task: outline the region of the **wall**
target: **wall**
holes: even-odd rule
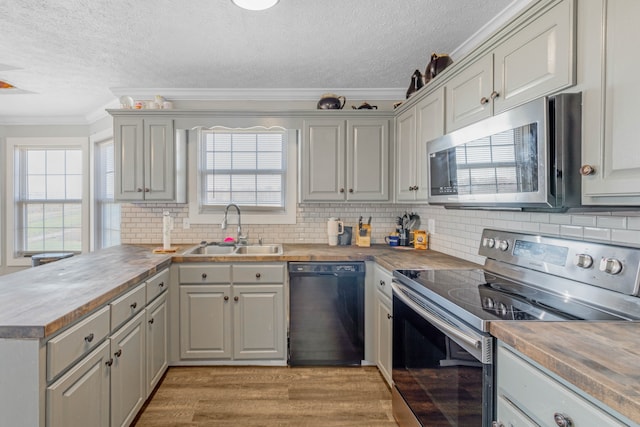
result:
[[[421,229],[427,229],[428,219],[435,219],[435,232],[430,237],[430,249],[482,264],[485,259],[477,255],[481,233],[484,228],[490,228],[555,235],[570,238],[601,241],[629,245],[640,245],[640,209],[618,212],[544,213],[472,210],[449,210],[439,207],[424,205],[350,203],[312,204],[298,204],[296,225],[253,225],[243,226],[243,230],[248,231],[250,243],[256,242],[259,236],[264,238],[264,242],[301,243],[327,244],[326,221],[331,216],[339,217],[348,225],[355,227],[361,214],[365,219],[372,215],[372,239],[374,244],[384,243],[384,236],[394,230],[396,218],[406,212],[417,212],[421,218]],[[187,205],[169,204],[128,204],[122,206],[122,242],[159,244],[162,240],[161,233],[162,211],[169,210],[175,219],[175,228],[172,233],[172,245],[192,245],[203,241],[220,241],[227,235],[236,236],[235,213],[231,216],[229,228],[224,232],[216,225],[193,225],[187,230],[182,229],[182,219],[188,217]]]

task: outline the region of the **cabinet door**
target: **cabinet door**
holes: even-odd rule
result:
[[[114,120],[114,133],[115,185],[115,199],[123,201],[139,201],[144,200],[144,152],[143,129],[143,120],[139,118],[117,117]]]
[[[233,289],[234,301],[233,313],[234,325],[234,358],[238,360],[245,359],[284,359],[285,353],[284,294],[283,285],[234,285]]]
[[[575,47],[573,34],[575,14],[572,0],[564,0],[516,32],[494,50],[495,73],[494,88],[498,96],[494,98],[494,115],[530,100],[556,92],[575,83]]]
[[[228,359],[232,357],[231,314],[231,308],[230,303],[231,285],[180,285],[180,355],[182,359]]]
[[[446,105],[446,129],[447,133],[493,115],[491,97],[493,89],[493,54],[487,54],[467,67],[448,82],[445,87]]]
[[[146,308],[146,326],[147,324],[146,339],[147,373],[146,379],[147,385],[146,396],[148,397],[161,379],[168,366],[168,341],[167,330],[168,332],[167,315],[166,292]]]
[[[594,167],[596,173],[583,177],[583,204],[640,205],[640,150],[640,136],[638,132],[637,105],[640,94],[637,71],[640,66],[640,56],[631,53],[637,51],[637,41],[640,37],[640,26],[637,21],[640,11],[640,2],[633,0],[604,1],[604,11],[592,19],[592,25],[581,32],[579,55],[594,57],[587,63],[581,63],[580,67],[586,81],[587,86],[583,92],[583,163]],[[602,10],[601,6],[592,8],[594,12]]]
[[[57,381],[46,389],[46,425],[50,427],[108,427],[110,414],[109,409],[109,386],[110,382],[109,369],[107,364],[110,359],[109,342],[107,339],[91,353],[79,362]]]
[[[393,385],[391,376],[392,368],[392,318],[391,301],[384,295],[380,291],[376,291],[375,306],[375,316],[376,326],[375,324],[376,337],[375,341],[376,345],[376,364],[381,373],[389,385]]]
[[[345,120],[318,120],[304,123],[304,133],[301,152],[301,175],[302,201],[340,201],[345,200]]]
[[[175,147],[173,127],[173,120],[164,118],[144,118],[144,147],[145,151],[144,158],[145,200],[149,201],[162,200],[173,201],[175,192],[174,186],[175,178]]]
[[[414,107],[400,114],[396,120],[396,199],[399,201],[413,201],[415,198],[414,186],[416,185],[416,161],[415,157],[416,149],[416,108]]]
[[[348,120],[347,126],[347,200],[356,201],[382,201],[389,200],[389,137],[388,120]]]
[[[111,427],[129,426],[134,419],[146,399],[146,330],[144,323],[146,318],[144,310],[142,311],[110,337],[111,349],[111,355],[113,362],[111,369]]]
[[[444,116],[445,112],[444,97],[444,87],[422,99],[416,106],[417,126],[416,152],[414,152],[416,176],[414,186],[415,199],[423,201],[428,199],[429,175],[429,160],[427,156],[427,142],[444,135]]]

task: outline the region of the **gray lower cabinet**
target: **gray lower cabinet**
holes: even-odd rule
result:
[[[391,287],[392,274],[387,270],[376,264],[374,272],[374,284],[376,289],[374,303],[374,312],[375,326],[374,330],[375,340],[375,358],[376,364],[382,375],[389,385],[392,385],[392,329],[393,325],[392,314]]]
[[[111,356],[113,360],[111,367],[111,426],[129,426],[146,400],[146,330],[145,326],[146,312],[142,311],[110,337]]]
[[[146,396],[150,395],[161,379],[168,366],[168,323],[167,294],[166,292],[148,305],[146,309],[146,366],[147,370],[146,383]]]
[[[575,387],[557,378],[553,374],[505,344],[499,341],[496,365],[497,369],[496,382],[497,403],[496,426],[548,426],[561,425],[587,427],[611,427],[629,425],[619,419],[605,406]]]
[[[247,360],[285,360],[286,351],[284,293],[285,263],[262,264],[239,263],[228,264],[181,265],[179,273],[180,279],[179,293],[180,303],[180,356],[182,360],[224,361]]]
[[[47,412],[46,417],[48,426],[81,427],[108,427],[110,418],[110,347],[108,339],[100,345],[80,362],[46,389]]]

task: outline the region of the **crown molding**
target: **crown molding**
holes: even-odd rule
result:
[[[86,126],[89,124],[85,116],[68,115],[64,116],[16,116],[0,117],[0,126],[20,126],[24,125],[28,126],[51,125],[79,125]]]
[[[172,100],[243,101],[317,101],[323,93],[337,93],[349,99],[392,100],[404,99],[407,88],[334,88],[330,89],[322,88],[240,88],[236,89],[230,88],[136,88],[116,87],[110,89],[115,96],[131,96],[135,99],[153,99],[155,95],[160,95],[167,99]]]
[[[85,116],[86,124],[91,124],[96,122],[104,118],[109,116],[109,113],[105,110],[109,109],[113,109],[120,108],[120,103],[117,99],[113,99],[99,108],[93,111],[86,114]]]

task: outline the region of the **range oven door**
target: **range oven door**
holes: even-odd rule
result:
[[[409,289],[394,281],[393,285],[393,359],[392,378],[394,383],[393,409],[394,415],[401,426],[432,426],[443,427],[458,426],[465,427],[476,426],[490,427],[493,414],[493,369],[492,340],[490,336],[471,331],[455,318],[447,318],[439,309],[428,302],[422,301]]]

